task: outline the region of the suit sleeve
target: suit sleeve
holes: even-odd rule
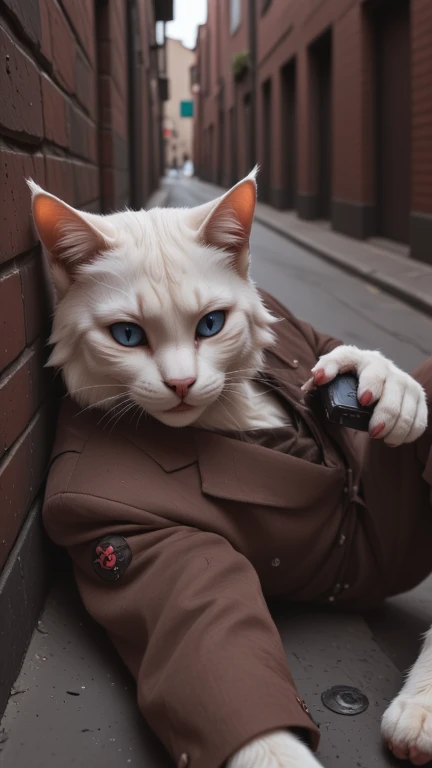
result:
[[[318,742],[318,731],[296,689],[288,668],[281,640],[267,608],[256,572],[248,560],[219,535],[174,523],[150,513],[95,496],[65,492],[49,498],[44,507],[44,521],[50,535],[57,543],[67,547],[74,563],[75,575],[82,599],[90,615],[106,629],[119,653],[137,681],[138,704],[149,725],[165,745],[177,765],[193,768],[219,768],[245,744],[264,733],[282,728],[298,729],[315,748]],[[116,556],[123,557],[118,579],[111,579]]]

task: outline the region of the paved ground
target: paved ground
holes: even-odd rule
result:
[[[51,593],[2,723],[0,764],[6,768],[85,768],[117,768],[132,766],[143,768],[167,768],[171,763],[145,727],[134,705],[134,686],[113,653],[106,638],[85,616],[67,577]],[[346,767],[371,768],[398,765],[382,748],[379,733],[379,717],[400,685],[402,672],[412,663],[418,650],[420,634],[432,623],[432,601],[428,582],[413,592],[389,602],[385,608],[367,617],[303,613],[295,616],[280,609],[273,611],[295,677],[322,732],[320,756],[326,768]],[[322,330],[365,347],[379,348],[408,370],[416,366],[432,352],[432,320],[366,283],[347,275],[267,228],[255,224],[252,239],[253,279],[288,305],[293,312]],[[320,702],[324,689],[337,684],[355,685],[369,697],[370,706],[364,714],[350,718],[331,713]],[[194,205],[211,198],[214,190],[207,184],[187,179],[168,184],[171,205]]]

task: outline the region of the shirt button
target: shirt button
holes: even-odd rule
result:
[[[296,359],[294,359],[292,365],[296,368],[298,368],[299,364],[299,361]]]
[[[343,546],[346,540],[346,536],[345,534],[341,534],[339,541],[339,545],[342,546]]]
[[[180,757],[178,764],[178,768],[186,768],[189,764],[189,756],[187,753],[183,753]]]
[[[332,603],[335,602],[335,598],[332,594],[328,599],[328,602]]]
[[[347,583],[343,585],[343,589],[346,590],[350,588],[350,585]]]
[[[275,558],[271,561],[271,565],[274,567],[278,567],[279,566],[281,561],[280,560],[279,558]]]

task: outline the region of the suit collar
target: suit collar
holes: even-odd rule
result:
[[[344,470],[340,467],[331,467],[314,464],[234,438],[191,427],[178,429],[168,427],[156,421],[147,421],[138,432],[130,432],[127,437],[169,474],[198,462],[203,493],[217,498],[257,505],[286,508],[305,508],[322,495],[331,495],[334,488],[338,488],[335,478],[344,479]],[[278,386],[280,393],[298,409],[308,421],[311,415],[306,405],[299,403],[298,388],[292,384],[286,366],[296,367],[294,363],[275,353],[268,353],[262,375]]]
[[[152,458],[165,472],[170,473],[189,466],[197,461],[197,454],[194,440],[192,434],[192,428],[172,428],[154,420],[150,420],[137,430],[128,432],[127,438],[139,448]]]

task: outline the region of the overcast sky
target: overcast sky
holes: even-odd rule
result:
[[[166,36],[181,40],[183,44],[191,48],[195,47],[197,31],[197,26],[205,22],[207,17],[207,0],[174,0],[174,21],[170,22],[166,26]]]

